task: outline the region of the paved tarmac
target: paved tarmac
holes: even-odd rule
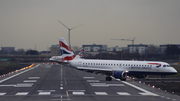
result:
[[[36,64],[31,68],[27,69],[20,72],[15,73],[0,80],[0,101],[62,101],[66,100],[77,101],[179,101],[180,97],[174,94],[168,93],[163,91],[133,80],[129,79],[126,81],[121,81],[117,79],[113,79],[112,81],[105,81],[105,76],[98,74],[98,75],[77,70],[70,67],[64,66],[57,64]]]

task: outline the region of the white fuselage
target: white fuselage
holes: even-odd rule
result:
[[[62,56],[52,56],[49,60],[49,61],[54,62],[61,62],[62,58]]]
[[[78,59],[70,61],[70,64],[78,69],[97,70],[112,71],[125,71],[129,72],[126,74],[133,75],[141,74],[146,75],[144,74],[151,75],[165,75],[176,74],[177,72],[176,70],[167,63],[163,62],[145,61],[133,61],[109,60],[101,60],[81,59]]]

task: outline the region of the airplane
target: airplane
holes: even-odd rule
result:
[[[63,57],[61,56],[53,56],[48,60],[51,62],[56,62],[61,64],[63,62],[61,62]],[[83,48],[81,49],[80,50],[80,51],[77,55],[81,58],[83,58],[83,54],[82,56],[83,52]],[[75,54],[73,53],[70,55],[73,56]]]
[[[51,62],[61,62],[62,58],[62,56],[53,56],[48,60]]]
[[[72,51],[64,39],[65,38],[59,38],[60,49],[63,51],[62,60],[62,62],[68,62],[70,65],[71,66],[79,70],[86,71],[84,72],[89,72],[93,73],[98,74],[98,73],[106,75],[106,81],[111,81],[112,79],[112,77],[120,79],[122,81],[126,81],[127,76],[144,77],[144,78],[149,76],[147,75],[161,75],[161,77],[165,76],[166,75],[170,75],[177,74],[177,71],[167,63],[166,62],[150,61],[141,61],[115,60],[103,60],[89,59],[85,59],[79,58],[79,56],[72,55],[73,53]]]

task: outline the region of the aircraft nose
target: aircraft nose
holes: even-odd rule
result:
[[[171,68],[171,72],[175,74],[177,74],[177,70],[173,68]]]

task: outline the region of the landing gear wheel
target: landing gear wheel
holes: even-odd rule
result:
[[[106,81],[111,81],[113,79],[110,77],[106,77]]]
[[[166,76],[162,75],[161,74],[162,82],[164,82],[164,79],[162,79]]]
[[[121,81],[126,81],[126,78],[122,78],[124,79],[121,79]]]

